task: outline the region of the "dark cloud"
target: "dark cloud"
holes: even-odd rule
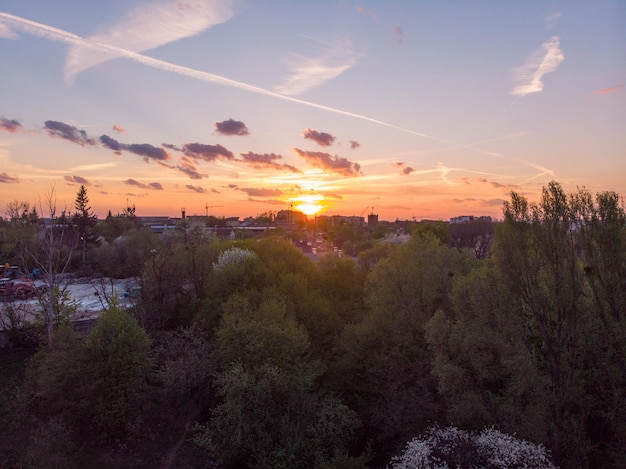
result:
[[[236,135],[241,136],[248,135],[249,131],[244,122],[229,119],[222,122],[215,122],[215,127],[217,132],[224,135]]]
[[[144,189],[159,190],[163,190],[163,188],[161,184],[157,182],[146,184],[141,183],[131,178],[124,181],[125,184],[135,186]]]
[[[231,189],[238,189],[238,186],[234,184],[229,184],[227,187]]]
[[[357,176],[361,175],[360,170],[360,166],[358,163],[350,161],[337,155],[333,156],[327,153],[321,152],[316,152],[304,151],[294,147],[295,152],[306,161],[313,166],[321,169],[327,172],[331,172],[343,175],[344,176]]]
[[[509,184],[505,184],[493,181],[490,181],[486,178],[480,178],[479,177],[478,182],[489,184],[491,186],[496,189],[500,189],[513,190],[517,189],[516,185]]]
[[[102,135],[100,138],[101,143],[106,147],[110,149],[119,152],[123,151],[122,150],[122,144],[121,144],[116,140],[106,135]]]
[[[115,132],[123,134],[126,130],[122,127],[116,124],[115,123],[112,128]]]
[[[276,199],[255,199],[250,197],[246,200],[249,202],[258,203],[262,203],[265,205],[269,204],[270,205],[284,206],[285,205],[285,201]]]
[[[206,193],[207,191],[206,189],[200,186],[186,185],[185,187],[190,190],[199,193]]]
[[[7,174],[8,173],[3,172],[1,173],[0,174],[0,183],[18,183],[20,182],[18,177],[12,177]]]
[[[174,168],[188,175],[192,179],[196,180],[201,179],[209,176],[205,173],[200,173],[197,168],[192,161],[187,158],[183,157],[180,163]]]
[[[496,206],[502,206],[506,200],[498,198],[490,199],[468,198],[463,199],[452,199],[453,202],[461,204],[470,203],[477,203],[481,206],[491,207]]]
[[[160,161],[166,161],[170,159],[170,155],[162,148],[154,146],[150,144],[124,144],[106,135],[102,135],[100,138],[100,142],[106,147],[116,152],[126,151],[143,157],[144,161],[149,162],[150,159]]]
[[[62,138],[83,146],[94,146],[97,144],[96,140],[88,136],[86,132],[74,126],[66,124],[62,122],[48,120],[44,123],[44,127],[50,135]]]
[[[339,194],[331,193],[323,193],[324,197],[327,198],[331,198],[341,200],[343,199],[343,196]]]
[[[164,143],[162,143],[162,147],[172,150],[178,151],[181,152],[184,150],[172,144]]]
[[[404,43],[403,42],[404,36],[402,29],[398,26],[395,26],[393,30],[393,33],[397,43],[400,44]]]
[[[79,184],[81,185],[90,186],[91,184],[86,178],[79,176],[74,176],[64,176],[64,180],[68,182],[71,185]]]
[[[313,140],[321,146],[331,146],[337,138],[330,134],[325,132],[321,132],[308,128],[303,131],[303,138]]]
[[[354,140],[351,140],[349,141],[351,149],[356,149],[360,147],[360,143],[359,142]]]
[[[3,117],[0,117],[0,129],[5,130],[11,133],[14,133],[22,129],[22,126],[20,122],[14,119],[7,119]]]
[[[255,188],[238,188],[237,190],[247,193],[249,197],[267,197],[278,196],[283,195],[283,191],[279,189]]]
[[[230,160],[234,159],[234,154],[221,145],[209,145],[197,143],[188,143],[183,146],[183,151],[185,155],[196,160],[213,161],[217,159],[225,159]]]
[[[275,161],[282,159],[282,156],[274,153],[268,154],[260,154],[251,152],[239,154],[242,158],[241,161],[256,169],[271,168],[269,169],[286,170],[295,173],[301,173],[302,171],[292,165],[279,163]]]
[[[401,169],[400,174],[408,175],[416,171],[415,169],[406,165],[406,163],[402,162],[395,162],[390,165]]]

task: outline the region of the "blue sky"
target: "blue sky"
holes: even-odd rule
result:
[[[3,0],[0,13],[0,212],[10,201],[23,200],[35,205],[53,189],[59,208],[71,207],[79,186],[86,185],[92,207],[101,216],[135,204],[138,215],[193,213],[241,217],[302,205],[302,210],[331,214],[358,214],[372,206],[382,219],[443,219],[462,214],[501,216],[502,203],[514,189],[535,201],[543,186],[555,179],[571,192],[582,185],[594,192],[608,190],[626,194],[626,2],[620,1],[438,1],[172,1],[65,1]]]

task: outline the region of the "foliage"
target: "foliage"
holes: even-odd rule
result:
[[[82,246],[82,263],[84,266],[85,260],[85,254],[88,246],[96,245],[99,243],[99,239],[95,231],[95,228],[98,222],[97,216],[92,212],[86,188],[81,184],[74,203],[75,212],[72,220],[74,225],[78,231],[78,235]]]
[[[79,305],[71,296],[70,292],[66,289],[58,286],[51,291],[48,290],[40,294],[38,299],[42,310],[36,314],[36,322],[40,324],[46,324],[49,304],[52,304],[53,315],[52,318],[54,326],[69,325],[74,317]]]
[[[57,328],[54,347],[42,347],[28,365],[25,389],[31,399],[30,410],[44,422],[52,418],[60,418],[75,432],[91,435],[94,440],[120,439],[137,430],[142,403],[141,399],[146,387],[146,378],[153,366],[149,351],[150,341],[145,333],[128,313],[114,303],[103,315],[84,341],[79,339],[66,327]]]
[[[452,292],[453,311],[438,311],[426,326],[428,344],[433,352],[433,374],[437,379],[439,392],[445,403],[447,420],[473,430],[492,425],[499,425],[503,430],[516,433],[536,441],[546,441],[545,427],[536,423],[547,418],[545,381],[533,363],[531,353],[524,341],[524,325],[516,305],[510,301],[511,294],[501,282],[497,271],[490,265],[485,265],[458,281]]]
[[[217,262],[213,263],[213,267],[214,271],[221,271],[234,268],[255,257],[255,254],[248,250],[234,247],[220,253]]]
[[[549,453],[541,446],[514,437],[491,428],[483,430],[480,434],[470,433],[454,427],[439,428],[431,427],[424,435],[410,441],[403,452],[392,459],[388,467],[392,469],[448,469],[476,469],[480,468],[489,469],[513,469],[517,468],[540,469],[554,469],[555,467],[550,460]]]
[[[551,182],[543,191],[541,201],[532,204],[515,192],[504,208],[505,222],[497,229],[494,255],[500,275],[510,289],[512,298],[519,303],[521,316],[526,325],[526,337],[535,365],[548,382],[547,403],[550,409],[548,421],[549,445],[553,450],[557,462],[564,467],[574,467],[618,465],[625,459],[623,448],[626,436],[621,409],[626,408],[625,377],[626,338],[623,314],[612,308],[611,302],[622,302],[626,264],[622,249],[625,229],[623,211],[615,195],[610,193],[598,194],[595,205],[587,190],[568,196],[557,182]]]
[[[358,422],[356,415],[335,398],[314,390],[314,380],[318,373],[318,365],[310,359],[308,338],[303,328],[299,327],[277,299],[269,299],[254,310],[243,297],[233,297],[224,308],[224,313],[216,338],[216,359],[221,369],[217,376],[217,393],[221,400],[208,424],[198,427],[195,441],[212,452],[225,466],[244,465],[251,467],[270,467],[274,468],[311,467],[344,452]]]
[[[85,377],[86,381],[82,398],[89,401],[93,424],[110,437],[118,437],[133,430],[139,416],[140,399],[146,386],[147,378],[153,366],[150,351],[150,340],[145,332],[128,312],[114,303],[100,318],[87,337],[83,349],[84,358],[89,367]]]

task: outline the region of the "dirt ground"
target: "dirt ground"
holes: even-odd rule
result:
[[[72,279],[67,285],[61,284],[70,296],[70,300],[76,303],[77,309],[73,320],[91,319],[98,316],[107,308],[107,298],[111,298],[115,295],[122,306],[132,306],[133,299],[128,296],[131,291],[135,293],[139,284],[137,279],[118,279],[103,278],[99,279]],[[0,302],[0,316],[5,316],[11,307],[14,312],[20,315],[23,321],[27,323],[32,322],[35,316],[42,308],[37,297],[34,296],[28,299],[16,300],[9,302],[4,301]],[[44,282],[39,279],[32,283],[35,288],[42,286]],[[6,329],[8,325],[2,324],[6,321],[0,321],[0,329]]]

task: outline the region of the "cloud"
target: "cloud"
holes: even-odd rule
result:
[[[181,152],[183,152],[183,149],[178,147],[175,145],[174,144],[162,143],[162,147],[173,150]]]
[[[403,43],[404,35],[402,30],[399,26],[395,26],[393,29],[393,33],[396,41],[398,44],[402,44]]]
[[[372,19],[376,19],[376,14],[369,10],[368,10],[362,6],[357,6],[356,9],[358,12],[364,15],[368,16]]]
[[[121,134],[125,133],[126,130],[122,127],[116,124],[117,125],[113,125],[112,129],[116,132]]]
[[[244,122],[229,119],[221,122],[215,122],[215,127],[218,133],[225,135],[236,135],[241,136],[248,135],[249,131]]]
[[[225,159],[230,160],[234,159],[234,154],[221,145],[209,145],[197,143],[188,143],[184,145],[182,150],[187,157],[197,160],[213,161],[217,159]]]
[[[116,152],[126,151],[143,157],[144,161],[149,162],[150,159],[161,161],[165,161],[170,159],[170,155],[162,148],[154,146],[150,144],[123,144],[112,138],[106,135],[102,135],[100,138],[100,142],[106,147]]]
[[[557,22],[560,18],[562,16],[560,12],[556,11],[554,11],[548,15],[547,16],[545,20],[546,21],[546,25],[548,28],[552,28]]]
[[[16,34],[10,29],[9,25],[2,23],[0,23],[0,38],[7,39],[13,39],[17,38],[17,34]]]
[[[313,152],[301,150],[297,148],[294,148],[295,153],[313,166],[321,169],[326,172],[336,173],[345,176],[360,176],[360,165],[355,162],[351,162],[348,160],[335,155],[335,156],[322,152]]]
[[[125,184],[138,187],[142,189],[160,190],[164,190],[161,184],[157,182],[153,182],[148,184],[144,184],[139,182],[132,178],[125,181],[124,182]]]
[[[19,183],[20,181],[18,177],[13,177],[9,176],[6,172],[2,172],[1,174],[0,172],[0,183]]]
[[[332,79],[337,77],[356,64],[356,56],[347,40],[337,39],[331,42],[322,43],[314,55],[310,56],[291,54],[283,60],[288,69],[288,74],[279,85],[274,88],[275,92],[285,95],[299,95]]]
[[[359,142],[354,140],[350,140],[349,142],[350,144],[350,148],[352,149],[356,149],[360,147],[360,143]]]
[[[544,75],[555,71],[558,67],[565,57],[561,50],[558,36],[553,36],[541,45],[542,46],[529,56],[524,64],[515,70],[515,79],[519,84],[512,89],[511,94],[515,96],[522,97],[528,94],[539,92],[543,90],[544,86],[542,79]]]
[[[90,186],[91,184],[86,178],[79,176],[74,176],[76,175],[72,176],[64,176],[64,180],[68,182],[71,186],[72,185],[78,184],[86,186]]]
[[[236,190],[239,190],[248,194],[249,197],[267,197],[278,196],[283,195],[283,191],[279,189],[257,188],[236,188]]]
[[[0,129],[5,130],[11,133],[14,133],[22,129],[22,126],[20,122],[15,119],[7,119],[3,117],[0,117]]]
[[[282,159],[282,156],[274,153],[268,154],[261,154],[250,152],[239,154],[242,158],[241,161],[256,169],[262,169],[266,168],[280,170],[286,170],[295,173],[302,173],[302,171],[292,165],[277,163],[276,160]]]
[[[173,168],[188,175],[192,179],[197,180],[202,179],[209,176],[205,173],[200,173],[195,165],[189,158],[183,157],[180,163]]]
[[[515,190],[519,188],[519,186],[518,185],[510,184],[505,184],[494,181],[490,181],[486,178],[479,178],[478,181],[479,182],[487,184],[496,189],[505,189],[508,191]]]
[[[408,175],[416,171],[415,169],[409,166],[408,166],[403,162],[396,162],[391,164],[391,165],[400,169],[400,174],[407,175]]]
[[[86,132],[74,126],[66,124],[62,122],[48,120],[44,123],[44,127],[51,136],[59,137],[65,139],[82,146],[94,146],[97,144],[96,140],[88,136]]]
[[[321,146],[331,146],[336,139],[336,137],[328,133],[316,131],[308,128],[303,131],[303,138],[313,140]]]
[[[196,35],[217,24],[223,23],[233,16],[231,1],[219,1],[186,0],[182,1],[169,1],[147,2],[132,9],[117,23],[104,28],[87,38],[88,42],[96,44],[106,44],[114,47],[94,49],[85,44],[71,44],[65,66],[65,78],[68,83],[72,82],[78,74],[96,65],[124,56],[124,50],[139,52],[155,48],[171,42]]]
[[[623,84],[620,84],[613,86],[599,89],[592,91],[592,94],[610,94],[620,92],[623,90],[624,86]]]
[[[207,193],[207,190],[204,188],[200,186],[189,185],[185,185],[186,188],[192,191],[199,193]]]
[[[362,114],[355,113],[297,98],[218,75],[179,65],[137,53],[130,50],[104,43],[91,42],[75,34],[66,31],[0,11],[0,20],[18,30],[37,37],[90,49],[97,52],[106,51],[112,51],[119,56],[150,67],[202,81],[216,84],[254,93],[332,113],[372,123],[381,126],[394,129],[404,133],[461,148],[471,149],[484,155],[501,157],[516,161],[535,169],[540,168],[537,164],[528,161],[508,157],[504,155],[474,147],[447,139],[406,128]]]

